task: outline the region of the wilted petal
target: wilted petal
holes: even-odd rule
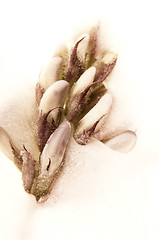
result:
[[[69,85],[69,83],[63,80],[60,80],[51,85],[44,94],[41,100],[39,107],[39,112],[42,114],[46,113],[52,109],[54,108],[61,107],[63,106],[68,89]],[[52,122],[52,118],[55,122],[58,115],[58,109],[53,111],[49,114],[48,119],[51,123]]]
[[[86,144],[92,134],[93,135],[96,131],[100,130],[98,128],[98,124],[102,118],[106,116],[109,112],[110,109],[112,105],[112,97],[110,93],[106,93],[92,109],[83,117],[79,123],[79,124],[75,133],[75,137],[76,141],[80,144]],[[85,141],[82,140],[85,139]]]
[[[60,57],[53,57],[50,61],[43,66],[40,73],[38,82],[42,88],[46,91],[46,89],[56,81],[59,79],[60,71],[62,64],[62,58]]]
[[[109,147],[114,150],[122,153],[126,153],[132,150],[134,147],[136,143],[137,139],[136,133],[134,131],[128,130],[126,131],[125,131],[114,137],[106,141],[103,142]]]

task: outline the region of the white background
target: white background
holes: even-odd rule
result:
[[[118,53],[118,62],[116,68],[111,77],[110,90],[118,101],[114,110],[115,126],[124,122],[128,125],[135,127],[138,139],[137,144],[133,152],[125,155],[113,152],[99,143],[92,144],[83,149],[70,150],[71,163],[66,169],[66,173],[58,183],[53,197],[44,205],[38,205],[33,198],[25,193],[22,186],[21,175],[12,163],[1,153],[0,158],[0,187],[1,191],[0,204],[0,240],[18,240],[22,239],[33,240],[46,239],[63,240],[70,239],[89,240],[103,239],[114,240],[118,239],[155,240],[159,239],[159,149],[158,145],[159,125],[159,100],[158,87],[159,75],[158,64],[159,46],[158,24],[159,20],[157,0],[147,1],[140,0],[130,1],[123,0],[73,1],[15,1],[7,0],[0,3],[0,109],[5,108],[5,103],[14,94],[23,91],[28,82],[32,83],[36,82],[42,64],[46,58],[50,57],[58,44],[66,40],[88,25],[93,25],[100,20],[103,26],[108,47]]]

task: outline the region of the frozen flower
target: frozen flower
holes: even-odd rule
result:
[[[70,139],[74,138],[77,143],[81,145],[87,145],[91,139],[96,138],[112,149],[121,152],[128,152],[134,148],[136,141],[136,135],[134,131],[125,129],[124,131],[120,131],[120,125],[115,134],[111,136],[106,136],[102,139],[98,137],[105,127],[107,123],[107,116],[111,114],[111,110],[115,96],[112,96],[111,92],[106,88],[104,83],[107,79],[115,66],[117,60],[117,56],[114,52],[106,50],[104,51],[99,51],[98,40],[98,34],[99,28],[93,28],[90,32],[83,35],[75,42],[71,49],[66,50],[58,56],[53,56],[48,63],[42,67],[35,89],[35,93],[29,98],[28,109],[21,109],[16,108],[17,114],[17,119],[14,119],[14,123],[11,118],[6,118],[5,123],[1,120],[0,135],[0,148],[3,153],[14,162],[22,173],[23,184],[25,191],[34,195],[37,201],[48,196],[53,186],[53,183],[59,175],[65,162],[65,152],[69,153],[70,143]],[[14,130],[14,124],[16,124],[16,133],[13,134]],[[19,115],[23,117],[19,121]],[[18,115],[21,110],[24,112]],[[18,135],[21,134],[20,141]]]

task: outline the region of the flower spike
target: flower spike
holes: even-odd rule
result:
[[[29,102],[27,106],[28,114],[20,113],[20,122],[17,116],[16,124],[18,136],[10,136],[3,126],[3,121],[0,130],[0,148],[5,155],[13,161],[22,173],[22,178],[25,191],[34,195],[37,201],[41,201],[49,196],[55,181],[60,175],[65,164],[65,156],[70,154],[69,149],[71,145],[70,139],[74,138],[77,143],[81,145],[86,145],[92,137],[99,140],[108,147],[119,152],[128,152],[134,147],[137,139],[135,132],[126,129],[121,132],[110,137],[112,133],[103,140],[99,138],[107,123],[107,117],[111,112],[114,96],[111,95],[109,89],[106,88],[104,82],[112,72],[116,64],[117,58],[117,54],[104,49],[99,38],[101,37],[99,26],[97,26],[76,40],[72,47],[68,49],[66,44],[55,52],[54,55],[47,64],[42,67],[36,87],[33,102]],[[19,139],[18,123],[23,124],[23,116],[24,118],[24,126],[20,125],[24,132]],[[32,109],[28,108],[31,103]],[[26,141],[25,135],[28,137]]]

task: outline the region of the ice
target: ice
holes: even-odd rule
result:
[[[159,199],[158,187],[159,179],[159,150],[158,146],[159,124],[158,64],[158,12],[157,1],[148,2],[138,1],[98,1],[97,5],[86,1],[68,8],[70,1],[65,1],[62,6],[60,1],[53,6],[39,3],[37,11],[37,3],[33,2],[22,7],[20,1],[13,1],[8,9],[8,1],[5,2],[6,6],[1,24],[5,23],[2,29],[2,35],[0,48],[2,53],[1,58],[0,87],[1,111],[0,119],[5,119],[8,115],[14,127],[10,128],[4,120],[5,125],[10,133],[18,133],[17,143],[21,143],[23,129],[17,126],[22,122],[27,125],[22,106],[26,101],[22,86],[29,78],[24,79],[27,70],[31,76],[35,65],[40,70],[40,56],[52,48],[54,38],[57,43],[56,35],[60,34],[60,36],[70,30],[71,22],[74,22],[74,30],[77,31],[77,25],[75,19],[79,18],[81,29],[86,25],[90,15],[94,15],[98,11],[106,21],[105,31],[106,41],[106,45],[119,54],[117,65],[107,83],[109,90],[114,97],[114,106],[104,133],[107,134],[119,128],[123,130],[128,128],[136,130],[137,138],[137,143],[133,151],[127,154],[118,153],[106,147],[100,141],[92,142],[86,146],[78,146],[75,142],[67,153],[65,166],[57,182],[50,198],[45,204],[37,205],[32,197],[23,191],[20,174],[11,161],[1,154],[0,165],[0,178],[1,198],[0,210],[1,214],[0,221],[0,238],[6,240],[10,239],[15,240],[41,240],[45,238],[59,240],[67,239],[86,240],[106,239],[113,240],[120,239],[124,240],[159,239],[159,225],[158,221],[159,211],[158,203]],[[15,92],[13,85],[22,93],[19,102],[23,114],[19,116],[18,121],[13,122],[18,112],[14,107],[11,94]],[[11,101],[8,110],[4,105],[3,97]],[[24,135],[27,144],[27,138],[29,131],[29,125]],[[8,114],[10,109],[14,110],[13,116]],[[18,85],[12,84],[19,77]],[[17,3],[17,14],[14,4]],[[10,61],[7,59],[16,59],[16,61]],[[24,113],[28,114],[26,106]],[[23,83],[19,86],[21,79]],[[31,14],[27,15],[31,9]],[[21,98],[23,104],[20,104]]]

